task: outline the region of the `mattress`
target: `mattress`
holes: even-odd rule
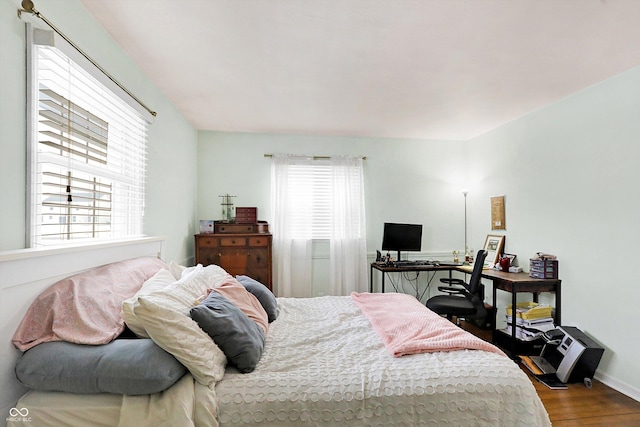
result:
[[[217,384],[218,418],[221,426],[298,426],[302,424],[354,426],[371,425],[401,426],[405,425],[550,426],[549,418],[530,380],[511,359],[497,354],[476,350],[466,350],[409,355],[398,358],[391,356],[367,319],[349,297],[322,297],[310,299],[278,298],[279,317],[269,328],[264,354],[255,371],[246,375],[229,368],[223,379]]]

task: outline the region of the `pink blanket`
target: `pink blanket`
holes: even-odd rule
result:
[[[503,352],[493,345],[456,326],[446,319],[438,315],[427,308],[415,298],[407,294],[391,293],[379,294],[353,292],[351,296],[355,303],[369,319],[374,329],[381,338],[389,351],[395,357],[419,353],[468,349],[483,350],[496,353],[504,356]]]
[[[12,341],[17,348],[23,351],[43,342],[64,340],[75,343],[96,345],[108,343],[119,335],[124,329],[124,321],[121,314],[123,301],[135,294],[145,281],[166,265],[160,258],[144,257],[109,264],[60,280],[42,292],[32,304],[14,335]]]

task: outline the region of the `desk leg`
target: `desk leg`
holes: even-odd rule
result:
[[[381,292],[384,293],[385,293],[385,274],[386,274],[383,270],[382,275],[381,288]]]
[[[493,306],[496,311],[496,318],[493,326],[492,337],[492,342],[495,343],[497,342],[496,335],[498,333],[496,327],[497,329],[497,314],[498,312],[496,302],[497,301],[496,296],[497,289],[496,288],[495,283],[492,282],[492,288]]]
[[[559,281],[556,286],[555,299],[556,306],[555,311],[555,317],[556,325],[558,326],[562,326],[561,319],[561,282]]]
[[[492,281],[492,303],[493,306],[496,310],[496,315],[497,313],[497,287],[496,287],[494,282]]]
[[[516,355],[516,321],[517,315],[516,311],[517,291],[515,284],[512,291],[512,316],[511,339],[511,356],[513,359]]]
[[[373,293],[373,279],[374,269],[372,265],[370,267],[370,281],[369,292],[372,293]]]

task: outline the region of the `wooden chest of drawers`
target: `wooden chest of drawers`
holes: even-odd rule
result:
[[[204,265],[215,264],[220,266],[233,276],[240,275],[246,275],[264,284],[271,290],[272,286],[272,235],[268,233],[205,233],[195,235],[195,262]]]

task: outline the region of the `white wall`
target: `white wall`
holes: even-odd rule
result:
[[[422,251],[451,252],[454,248],[462,249],[464,240],[463,222],[464,202],[461,191],[465,175],[461,159],[464,155],[462,144],[449,142],[368,138],[212,132],[200,131],[198,146],[198,219],[221,219],[221,200],[218,196],[227,193],[237,196],[234,200],[235,206],[257,206],[260,219],[270,221],[270,160],[263,155],[279,152],[318,155],[343,154],[366,156],[364,163],[366,203],[368,250],[373,251],[380,248],[384,221],[424,223]]]
[[[470,163],[475,184],[470,197],[474,212],[474,242],[481,242],[490,225],[489,196],[506,194],[506,252],[517,254],[521,263],[528,264],[528,259],[537,251],[551,252],[559,257],[559,270],[562,281],[562,324],[577,326],[604,346],[606,350],[599,368],[599,376],[618,389],[640,400],[640,366],[638,362],[640,335],[637,327],[638,281],[634,273],[635,257],[640,239],[640,117],[640,68],[635,68],[470,141]]]
[[[159,114],[149,129],[146,209],[143,232],[147,235],[166,236],[165,255],[167,259],[187,263],[193,259],[193,241],[188,237],[195,226],[196,198],[196,176],[197,132],[114,42],[77,0],[38,1],[37,9],[49,20],[133,93]],[[25,49],[24,22],[16,17],[20,0],[0,0],[0,251],[22,249],[25,244],[25,163],[26,159],[25,112]]]
[[[257,206],[259,218],[270,222],[270,160],[263,155],[277,152],[316,155],[344,154],[366,156],[364,163],[368,253],[375,255],[375,249],[381,249],[383,222],[402,222],[423,224],[422,254],[410,254],[415,257],[445,256],[451,259],[453,249],[462,250],[464,245],[464,200],[461,192],[464,180],[463,158],[465,154],[461,143],[373,138],[339,137],[212,132],[200,131],[198,147],[198,219],[221,219],[221,200],[218,196],[227,193],[235,195],[234,206]],[[313,280],[309,296],[326,294],[328,287],[328,249],[321,244],[314,244]]]
[[[0,0],[0,250],[24,248],[25,236],[25,204],[26,197],[25,192],[26,134],[26,113],[25,94],[26,88],[24,23],[16,18],[17,2],[6,0]]]

